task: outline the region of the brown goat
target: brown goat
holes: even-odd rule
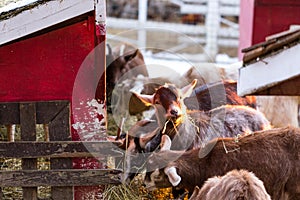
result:
[[[217,176],[210,178],[206,181],[201,189],[197,186],[196,186],[192,195],[188,200],[271,200],[270,196],[267,192],[262,181],[255,176],[255,174],[246,170],[233,170],[222,176]]]
[[[234,137],[241,134],[270,128],[270,125],[268,121],[261,112],[247,106],[237,106],[227,105],[216,108],[206,112],[197,110],[195,111],[189,111],[183,102],[192,92],[197,82],[196,78],[192,83],[180,89],[177,88],[173,85],[168,84],[158,88],[158,90],[152,95],[134,94],[147,105],[151,105],[155,108],[158,125],[161,129],[161,134],[166,134],[173,140],[172,145],[175,149],[188,149],[202,146],[210,140],[217,137]],[[155,144],[158,146],[159,142]]]
[[[222,176],[228,172],[235,169],[244,169],[253,172],[264,184],[267,191],[273,200],[279,200],[283,199],[296,200],[300,200],[300,129],[287,127],[261,131],[245,136],[241,137],[237,140],[232,138],[219,138],[214,140],[207,144],[204,148],[194,149],[184,153],[180,152],[165,150],[151,155],[147,163],[147,173],[145,178],[145,182],[148,188],[159,188],[173,186],[177,188],[184,188],[192,192],[196,185],[201,187],[209,177]]]

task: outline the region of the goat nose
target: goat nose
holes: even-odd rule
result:
[[[172,109],[170,112],[170,114],[174,116],[178,116],[178,110]]]

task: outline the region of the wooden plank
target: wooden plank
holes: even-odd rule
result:
[[[239,78],[238,83],[237,92],[239,96],[252,95],[264,90],[266,91],[267,89],[284,82],[288,80],[299,76],[300,72],[297,63],[300,63],[300,56],[294,56],[300,54],[300,43],[298,45],[288,48],[283,51],[279,53],[261,60],[261,61],[250,64],[245,67],[239,69]],[[294,89],[291,91],[290,91],[289,87],[281,89],[282,95],[290,95],[298,90]],[[288,89],[290,92],[286,93]]]
[[[297,77],[285,80],[281,82],[276,83],[278,84],[266,85],[265,87],[259,88],[260,89],[252,94],[255,95],[275,95],[294,96],[300,96],[300,76],[297,76]]]
[[[54,119],[49,123],[49,133],[50,141],[70,141],[71,139],[70,128],[70,106],[69,104],[60,110],[58,112]],[[51,190],[51,197],[54,199],[73,199],[73,187],[52,187]],[[70,158],[53,158],[55,159],[51,159],[51,163],[50,165],[51,169],[71,169],[72,167],[72,159]],[[56,134],[56,133],[60,133],[61,134]]]
[[[270,44],[269,44],[265,46],[261,46],[246,53],[245,54],[243,58],[243,62],[246,64],[248,64],[252,61],[256,62],[256,60],[255,59],[259,57],[260,58],[268,56],[269,55],[270,56],[275,53],[274,52],[282,50],[290,46],[290,47],[295,45],[300,42],[299,41],[300,35],[300,31],[296,31],[288,35],[288,36],[270,40]],[[291,44],[294,42],[296,44]]]
[[[3,187],[28,186],[26,187],[49,186],[63,187],[64,186],[86,186],[106,184],[121,184],[118,174],[121,173],[121,170],[113,169],[95,169],[91,170],[77,169],[62,169],[60,170],[31,170],[9,171],[0,171],[0,180],[1,178],[0,186]],[[63,191],[64,194],[67,191]],[[55,198],[52,196],[53,199],[57,199]]]
[[[36,113],[37,123],[40,124],[48,124],[53,120],[54,120],[57,114],[62,110],[69,106],[69,101],[49,101],[45,102],[36,102]]]
[[[0,124],[6,124],[4,125],[13,124],[19,124],[20,122],[19,104],[17,103],[1,103],[0,106]]]
[[[56,117],[57,113],[65,107],[68,106],[69,102],[67,101],[48,101],[46,102],[42,101],[38,101],[40,102],[35,102],[36,104],[36,123],[39,124],[47,124],[53,120]],[[0,106],[0,124],[20,124],[20,120],[19,103],[17,102],[12,102],[8,103],[1,103]]]
[[[84,157],[95,157],[106,156],[119,157],[123,156],[122,150],[117,147],[116,143],[112,143],[107,141],[93,142],[68,141],[61,141],[39,142],[31,142],[21,141],[19,142],[0,142],[0,158],[32,158],[47,157],[51,158]]]
[[[36,139],[36,113],[35,104],[33,103],[20,103],[20,115],[21,135],[21,140],[26,141],[35,141]],[[37,187],[27,187],[27,184],[26,187],[23,187],[23,198],[26,199],[37,199]],[[36,169],[37,169],[37,160],[35,159],[30,158],[26,159],[22,159],[22,169],[26,170],[27,169],[31,170]],[[21,176],[20,179],[22,179]]]
[[[76,17],[80,15],[94,10],[94,1],[86,0],[66,0],[62,1],[50,1],[47,3],[38,6],[31,9],[26,10],[13,17],[6,20],[1,20],[0,23],[0,32],[2,36],[0,40],[0,45],[4,44],[8,42],[25,36],[43,29],[67,20]]]

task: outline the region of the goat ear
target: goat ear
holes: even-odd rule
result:
[[[194,79],[190,84],[186,86],[181,89],[183,99],[190,96],[192,94],[193,90],[197,83],[197,79]]]
[[[139,94],[135,92],[132,93],[139,99],[147,106],[151,106],[153,105],[154,93],[153,95]]]
[[[127,63],[129,61],[136,57],[139,53],[139,52],[138,48],[137,50],[130,54],[125,56],[124,58]]]
[[[164,170],[165,173],[168,177],[169,181],[172,185],[172,186],[176,187],[181,181],[181,177],[177,174],[176,170],[177,169],[173,166],[169,167],[166,167]]]

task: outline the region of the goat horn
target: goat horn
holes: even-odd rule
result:
[[[140,146],[143,148],[145,148],[146,144],[157,134],[159,133],[160,129],[159,127],[157,128],[153,131],[144,135],[141,136],[139,140]]]
[[[160,143],[161,147],[161,151],[166,150],[170,150],[171,146],[171,140],[169,136],[167,135],[162,135],[161,140],[161,145]]]
[[[173,165],[172,167],[166,167],[164,170],[165,173],[168,177],[170,183],[175,187],[181,182],[181,177],[177,174],[176,169]]]

